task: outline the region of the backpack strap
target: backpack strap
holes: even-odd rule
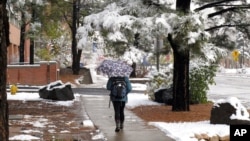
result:
[[[122,82],[120,81],[124,82],[125,87],[126,86],[125,77],[114,77],[110,78],[112,79],[112,87],[113,87],[115,83],[120,82]]]

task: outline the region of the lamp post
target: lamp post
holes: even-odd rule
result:
[[[157,30],[156,37],[156,45],[155,49],[156,55],[156,66],[158,73],[160,70],[160,52],[163,46],[162,32],[160,31],[163,29],[162,24],[158,23],[156,29]]]
[[[160,61],[159,63],[160,52],[159,54],[160,46],[160,40],[159,36],[157,36],[156,41],[156,66],[158,73],[159,71],[159,65]]]
[[[243,39],[243,47],[242,51],[243,49],[242,53],[243,51],[242,56],[242,68],[244,68],[244,55],[245,49],[244,51],[245,44],[244,37]]]
[[[244,60],[245,46],[245,42],[244,35],[240,34],[238,40],[239,44],[238,47],[239,47],[241,51],[240,57],[240,61],[239,64],[240,62],[240,67],[243,68],[244,68]]]

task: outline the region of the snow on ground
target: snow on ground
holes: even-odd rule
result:
[[[225,135],[229,135],[229,126],[227,125],[218,125],[210,124],[209,121],[200,121],[198,122],[177,122],[173,123],[161,122],[150,122],[149,124],[155,126],[161,130],[168,136],[172,137],[173,138],[177,141],[197,141],[197,139],[195,138],[191,138],[193,137],[195,133],[205,133],[209,135],[219,135],[223,136]],[[148,95],[142,94],[134,93],[129,95],[129,100],[127,104],[127,107],[131,108],[142,105],[161,105],[148,99]],[[7,95],[8,100],[20,100],[24,101],[29,100],[41,100],[38,93],[28,93],[20,92],[15,95],[11,95],[9,92]],[[105,87],[105,82],[108,80],[102,76],[97,75],[98,83],[99,84],[94,84],[93,83],[93,87],[97,87],[100,83],[99,87]],[[37,138],[29,135],[19,135],[14,137],[10,137],[10,140],[15,140],[16,138],[24,140],[31,140]],[[142,84],[139,84],[135,83],[137,84],[132,84],[133,89],[136,90],[145,90],[146,86]],[[52,103],[62,105],[66,106],[69,106],[74,102],[72,101],[62,101],[58,102],[54,102]],[[88,126],[93,126],[93,123],[89,120],[85,120],[87,121],[82,121]],[[223,73],[229,72],[232,73],[237,73],[237,71],[233,70],[224,70]],[[219,88],[218,87],[218,91],[222,91],[223,93],[223,89]],[[249,74],[247,69],[245,74]],[[91,84],[87,86],[90,87],[92,86]],[[46,124],[45,121],[43,121],[43,124]],[[79,96],[76,93],[76,97]]]

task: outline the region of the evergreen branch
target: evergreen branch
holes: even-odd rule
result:
[[[231,8],[224,9],[213,13],[209,14],[208,15],[209,18],[213,17],[217,15],[220,15],[226,12],[231,11],[233,11],[238,8],[234,7],[231,7]]]
[[[222,4],[224,5],[216,5],[214,6],[221,7],[248,7],[250,5],[241,5],[229,4],[231,5],[227,4]]]
[[[239,1],[237,0],[224,0],[220,1],[207,4],[198,8],[197,8],[194,10],[195,12],[200,11],[204,9],[213,7],[219,4],[232,1]]]
[[[209,18],[213,17],[217,15],[220,15],[226,12],[231,11],[236,11],[238,9],[250,9],[250,6],[246,6],[242,7],[233,7],[221,10],[213,13],[209,14],[208,15]]]
[[[238,27],[236,26],[241,27],[243,27],[250,26],[250,24],[234,24],[236,25],[230,24],[224,24],[226,25],[221,25],[213,27],[206,29],[205,30],[205,31],[209,31],[213,30],[224,27]]]
[[[161,8],[161,5],[158,3],[154,2],[151,0],[143,0],[143,4],[149,6],[146,8],[152,7],[150,6],[155,6],[159,8]]]

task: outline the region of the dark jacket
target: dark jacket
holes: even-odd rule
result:
[[[125,77],[126,87],[127,94],[130,92],[131,92],[132,88],[131,84],[128,77]],[[107,90],[111,90],[113,86],[112,87],[113,81],[115,78],[114,77],[110,77],[108,81],[106,86]],[[111,96],[111,101],[123,101],[127,102],[127,96],[126,94],[126,97],[122,98],[124,99],[115,99],[115,98]]]

